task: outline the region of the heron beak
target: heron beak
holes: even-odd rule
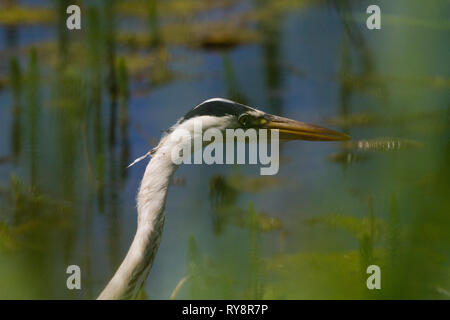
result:
[[[264,118],[261,124],[262,128],[273,129],[279,129],[279,136],[280,140],[298,140],[321,141],[341,141],[350,139],[350,136],[346,134],[322,127],[282,117],[272,115],[268,115],[268,117]]]

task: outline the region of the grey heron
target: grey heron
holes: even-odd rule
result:
[[[151,159],[147,165],[137,196],[137,202],[138,220],[136,233],[124,260],[110,281],[97,299],[130,299],[135,298],[146,279],[150,270],[160,242],[164,223],[164,209],[170,180],[178,166],[171,160],[171,152],[177,142],[169,137],[178,127],[188,131],[193,131],[193,121],[202,121],[204,129],[211,128],[216,128],[222,131],[229,129],[278,129],[280,140],[336,141],[349,139],[348,135],[322,127],[270,114],[226,99],[214,98],[203,102],[194,108],[172,126],[162,138],[156,148],[150,151]]]

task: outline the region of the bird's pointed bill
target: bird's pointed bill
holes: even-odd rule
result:
[[[350,139],[349,135],[319,126],[302,122],[279,116],[270,115],[270,116],[266,118],[263,128],[272,129],[279,129],[279,136],[280,140],[298,140],[321,141],[341,141]]]

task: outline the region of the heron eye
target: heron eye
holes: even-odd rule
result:
[[[246,114],[244,114],[239,117],[239,122],[244,126],[246,126],[248,122],[249,118],[250,117]]]

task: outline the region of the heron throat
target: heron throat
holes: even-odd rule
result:
[[[147,277],[152,265],[161,240],[162,231],[164,223],[164,209],[168,189],[171,178],[178,166],[171,161],[171,148],[169,140],[163,138],[160,144],[157,148],[147,166],[138,192],[137,199],[138,221],[136,234],[125,258],[111,280],[97,299],[131,299],[135,298]]]

